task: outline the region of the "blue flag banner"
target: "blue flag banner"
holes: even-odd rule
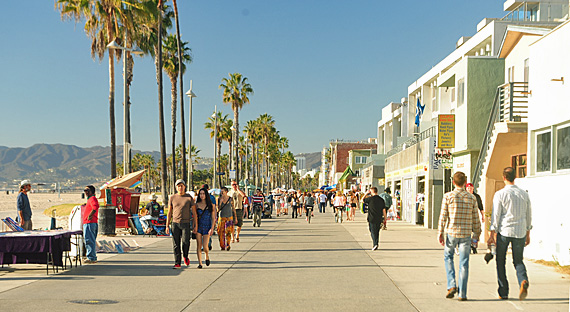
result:
[[[420,119],[425,107],[425,105],[422,106],[419,99],[417,101],[416,110],[415,121],[415,125],[419,127],[420,123]]]

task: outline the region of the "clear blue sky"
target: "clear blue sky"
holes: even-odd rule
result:
[[[294,153],[319,151],[332,139],[363,139],[376,136],[376,127],[382,107],[405,96],[409,85],[453,50],[458,37],[474,35],[477,23],[484,17],[503,17],[502,0],[374,1],[290,0],[218,0],[200,1],[179,0],[179,7],[182,39],[192,48],[194,60],[188,67],[184,80],[186,93],[192,78],[194,93],[193,142],[200,149],[203,156],[213,156],[213,143],[203,125],[216,106],[232,116],[230,107],[222,104],[222,94],[218,87],[222,78],[232,72],[239,72],[248,78],[255,92],[240,114],[240,124],[265,112],[273,115],[281,135],[289,138],[290,148]],[[108,60],[94,61],[90,55],[90,42],[83,30],[84,24],[61,20],[52,0],[44,1],[8,1],[3,6],[3,14],[0,24],[2,43],[0,47],[0,146],[27,147],[37,143],[63,143],[85,147],[109,145],[108,88]],[[131,91],[132,111],[132,148],[139,150],[159,150],[157,91],[154,67],[151,57],[135,58],[134,77]],[[122,145],[122,62],[116,65],[116,97],[117,143]],[[164,75],[165,122],[168,130],[170,123],[170,85],[168,77]]]

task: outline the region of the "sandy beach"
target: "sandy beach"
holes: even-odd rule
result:
[[[81,198],[81,192],[75,193],[62,193],[61,195],[49,193],[29,193],[28,195],[32,209],[32,216],[33,228],[36,229],[42,228],[44,229],[50,226],[51,219],[43,214],[44,210],[53,206],[63,204],[85,203],[87,201]],[[16,202],[18,193],[10,193],[8,196],[4,191],[0,196],[0,218],[10,217],[14,219],[17,215],[16,208]],[[67,228],[67,217],[61,217],[57,219],[57,226],[60,227]]]

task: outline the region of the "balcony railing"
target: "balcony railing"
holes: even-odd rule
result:
[[[407,148],[416,144],[428,138],[432,137],[436,137],[437,133],[436,129],[436,125],[431,127],[425,130],[420,133],[413,136],[408,139],[403,143],[390,150],[387,154],[387,157],[393,156],[404,149],[404,145]]]
[[[475,191],[479,185],[479,181],[483,171],[483,167],[492,136],[493,131],[496,123],[501,122],[525,122],[528,118],[528,96],[530,93],[528,89],[528,82],[511,82],[502,85],[497,88],[493,104],[479,154],[477,162],[475,167],[473,180]]]

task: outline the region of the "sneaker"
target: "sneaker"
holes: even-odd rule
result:
[[[508,297],[503,297],[499,295],[498,298],[498,299],[503,300],[508,300]]]
[[[521,284],[519,296],[519,300],[523,300],[527,298],[528,292],[529,282],[526,280],[524,280]]]
[[[173,267],[173,269],[180,269],[181,267],[181,265],[179,264],[175,264]]]
[[[467,301],[467,298],[462,297],[458,297],[458,300],[461,301]]]
[[[91,260],[87,259],[83,261],[83,263],[88,264],[93,264],[97,263],[97,260]]]
[[[454,297],[457,292],[457,288],[455,287],[451,287],[453,288],[448,289],[448,291],[446,295],[446,298],[450,299]]]
[[[190,262],[189,258],[184,258],[184,262],[186,266],[189,266]]]
[[[206,266],[209,266],[210,264],[210,260],[208,259],[205,260]]]
[[[378,249],[378,245],[374,245],[376,246],[373,246],[372,251],[374,251]]]

